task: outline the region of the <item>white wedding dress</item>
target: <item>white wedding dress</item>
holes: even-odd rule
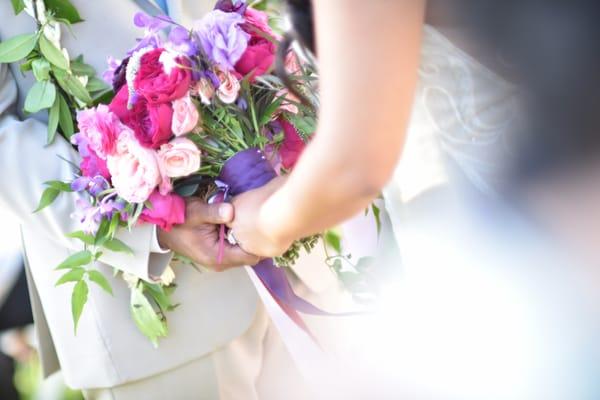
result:
[[[412,117],[403,154],[391,182],[384,190],[386,205],[393,221],[399,223],[402,214],[401,207],[434,187],[442,185],[451,185],[456,182],[457,175],[462,175],[480,190],[488,194],[492,194],[510,157],[510,136],[518,120],[518,104],[515,87],[474,59],[451,42],[436,29],[426,25],[424,30],[421,61]]]

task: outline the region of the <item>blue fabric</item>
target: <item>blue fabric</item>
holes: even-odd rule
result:
[[[165,14],[165,15],[169,15],[168,7],[167,4],[166,0],[155,0],[155,1],[157,4],[162,10]]]

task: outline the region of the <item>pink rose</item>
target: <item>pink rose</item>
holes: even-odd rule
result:
[[[294,75],[300,74],[302,70],[298,58],[297,54],[293,51],[290,51],[286,56],[284,65],[285,69],[289,74]]]
[[[241,88],[238,80],[231,72],[227,71],[217,70],[216,74],[220,82],[220,86],[217,90],[217,95],[222,102],[228,104],[234,103],[237,99]]]
[[[195,105],[192,101],[189,95],[172,102],[173,113],[172,124],[171,128],[175,136],[179,136],[184,135],[192,131],[197,126],[199,118],[199,114]]]
[[[186,207],[184,199],[175,194],[163,195],[155,191],[149,196],[149,200],[153,208],[145,208],[140,216],[140,220],[149,223],[156,225],[166,231],[170,231],[174,225],[185,223],[185,209]]]
[[[248,7],[244,13],[244,17],[247,23],[248,24],[262,32],[274,37],[274,38],[279,39],[279,37],[275,34],[271,28],[268,23],[268,15],[264,12]],[[244,27],[246,31],[251,34],[257,34],[253,29],[248,29],[245,25]]]
[[[292,114],[296,114],[299,112],[297,104],[299,100],[296,96],[291,93],[286,89],[281,89],[277,94],[277,98],[284,97],[284,99],[278,111],[280,113],[284,111]]]
[[[142,147],[135,138],[133,132],[126,131],[121,133],[116,145],[115,153],[107,158],[108,169],[112,177],[112,183],[118,193],[122,198],[131,203],[141,203],[147,200],[150,195],[161,181],[161,177],[158,163],[156,153],[152,150]]]
[[[202,103],[206,105],[211,105],[211,100],[215,93],[215,89],[209,79],[203,76],[195,85],[192,89],[192,94],[196,96],[200,97]]]
[[[283,167],[287,169],[293,168],[306,146],[304,141],[300,136],[294,126],[286,120],[280,117],[279,121],[284,131],[284,140],[279,149],[279,153],[281,158]]]
[[[97,156],[103,159],[114,152],[116,141],[121,131],[127,128],[119,121],[117,116],[110,111],[108,106],[101,104],[97,108],[78,111],[77,118],[79,131],[78,135],[83,136],[87,141],[88,147],[95,152]]]
[[[201,159],[201,154],[195,143],[186,138],[179,137],[166,144],[162,145],[158,153],[158,158],[162,173],[166,176],[171,178],[184,177],[196,172],[200,169]]]
[[[162,103],[152,104],[147,102],[144,97],[138,97],[131,109],[127,107],[129,95],[127,86],[123,86],[119,91],[110,104],[109,109],[118,116],[121,121],[135,132],[135,135],[141,145],[155,149],[159,147],[170,139],[172,135],[171,127],[172,123],[173,111],[170,103]]]

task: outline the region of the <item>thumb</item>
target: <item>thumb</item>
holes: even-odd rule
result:
[[[198,199],[194,199],[189,201],[188,201],[186,209],[186,224],[196,225],[205,224],[226,224],[232,222],[234,215],[234,209],[232,205],[228,203],[213,204],[209,204]]]

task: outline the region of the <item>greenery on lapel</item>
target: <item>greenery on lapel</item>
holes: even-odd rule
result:
[[[84,62],[83,55],[71,60],[66,50],[60,48],[60,26],[62,25],[70,29],[71,25],[83,21],[79,13],[69,0],[32,0],[30,6],[32,14],[37,23],[37,29],[34,33],[15,36],[0,43],[0,63],[10,63],[21,62],[20,68],[23,73],[31,71],[36,81],[25,98],[24,112],[28,114],[44,111],[48,112],[48,128],[47,143],[52,144],[58,131],[68,140],[73,135],[75,126],[72,111],[94,105],[112,94],[112,89],[97,77],[94,68]],[[16,15],[28,10],[26,0],[10,0]]]
[[[93,67],[85,63],[82,55],[72,59],[60,45],[60,25],[70,30],[72,25],[83,21],[79,13],[69,0],[11,0],[15,16],[25,11],[35,19],[38,27],[34,33],[15,36],[0,43],[0,63],[20,63],[21,73],[31,72],[36,81],[27,94],[24,104],[24,113],[29,114],[43,111],[48,113],[48,126],[47,143],[51,144],[59,132],[69,141],[75,130],[74,114],[77,110],[109,102],[113,95],[112,89],[97,77]],[[130,224],[123,223],[117,214],[111,221],[104,221],[95,237],[79,231],[68,234],[68,238],[77,240],[83,244],[83,250],[72,254],[55,269],[65,273],[56,281],[56,286],[74,283],[71,299],[71,307],[75,333],[89,295],[89,285],[94,284],[112,296],[113,291],[109,281],[102,272],[93,268],[93,263],[102,257],[103,251],[134,253],[127,245],[114,236],[119,228],[130,228],[138,218],[129,219]],[[131,301],[130,308],[135,323],[143,334],[157,347],[159,338],[167,336],[168,332],[165,313],[177,307],[169,300],[175,285],[164,286],[150,283],[130,277]],[[45,182],[46,187],[35,212],[39,212],[53,203],[61,193],[73,192],[69,184],[58,181]],[[124,211],[138,217],[143,207],[139,206],[137,210],[130,207]]]

